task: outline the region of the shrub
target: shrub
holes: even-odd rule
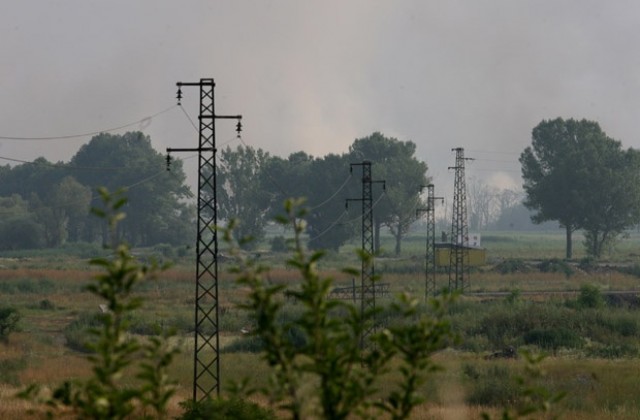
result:
[[[96,329],[101,323],[100,315],[97,313],[92,313],[86,312],[81,314],[68,324],[62,331],[66,341],[66,346],[73,350],[84,353],[92,353],[91,342],[93,337],[89,330]]]
[[[527,273],[533,270],[532,269],[531,266],[520,259],[507,259],[494,266],[493,269],[501,274],[522,273]]]
[[[523,336],[525,344],[532,344],[546,350],[553,350],[554,352],[561,348],[580,348],[583,343],[582,339],[575,331],[564,328],[549,328],[547,329],[535,329],[528,332]]]
[[[10,334],[18,329],[18,324],[20,320],[21,316],[17,309],[10,307],[2,307],[0,310],[0,341],[7,342]]]
[[[399,317],[414,321],[398,325],[387,324],[383,331],[376,332],[372,321],[381,314],[376,309],[367,309],[362,315],[354,305],[328,298],[334,279],[321,276],[316,269],[324,254],[319,251],[308,254],[301,244],[301,236],[305,229],[304,210],[300,210],[298,201],[287,200],[285,204],[286,216],[276,219],[281,223],[292,227],[295,234],[293,255],[287,262],[289,267],[297,270],[302,280],[298,290],[290,291],[290,297],[300,309],[296,312],[284,315],[282,293],[286,286],[273,284],[268,281],[268,268],[250,259],[240,258],[239,266],[231,270],[238,276],[237,282],[249,289],[247,301],[240,306],[250,312],[255,328],[254,335],[262,340],[264,357],[271,368],[270,387],[261,390],[279,408],[288,412],[292,418],[315,418],[344,419],[363,413],[400,419],[409,417],[414,407],[424,400],[416,391],[426,380],[426,374],[436,369],[430,355],[445,347],[452,336],[449,325],[444,319],[444,306],[451,298],[445,295],[434,301],[429,313],[419,313],[419,301],[403,294],[392,306]],[[392,360],[401,377],[384,395],[377,392],[376,383],[380,376],[389,369]],[[373,257],[360,250],[360,257],[364,266],[370,265]],[[227,242],[232,240],[233,222],[223,233]],[[236,256],[240,255],[236,244],[232,248]],[[351,275],[356,275],[355,270],[344,270]]]
[[[579,295],[577,299],[577,303],[579,308],[599,308],[603,307],[605,303],[604,299],[600,290],[597,286],[585,284],[581,286]]]
[[[41,300],[38,305],[38,308],[42,310],[53,310],[55,309],[55,305],[50,300],[46,299],[42,300]]]
[[[566,277],[569,277],[575,273],[572,267],[564,261],[556,258],[545,260],[538,265],[539,271],[547,273],[564,273]]]
[[[104,313],[96,315],[89,314],[81,316],[72,330],[81,331],[84,324],[98,323],[94,328],[89,328],[88,333],[92,340],[81,346],[93,352],[89,359],[92,364],[93,375],[86,379],[64,382],[42,401],[52,410],[64,410],[65,417],[104,419],[118,419],[143,417],[136,414],[143,413],[145,418],[165,418],[168,403],[175,390],[175,384],[167,378],[167,369],[177,351],[167,344],[166,337],[150,337],[143,342],[127,337],[128,317],[143,304],[134,292],[136,285],[146,279],[152,279],[160,268],[154,265],[142,265],[135,260],[126,244],[118,243],[114,240],[110,247],[113,254],[110,258],[98,258],[91,260],[91,264],[102,269],[87,287],[88,292],[102,299],[107,309]],[[119,210],[125,203],[127,199],[100,189],[100,193],[105,204],[106,210],[92,210],[107,221],[114,239],[118,222],[125,217]],[[28,399],[42,399],[40,388],[33,384],[19,395]],[[132,371],[137,381],[126,376]],[[50,411],[47,416],[53,417],[54,412]]]

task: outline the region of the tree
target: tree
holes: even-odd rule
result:
[[[115,135],[103,133],[93,137],[89,143],[82,146],[70,161],[69,169],[78,181],[92,189],[103,187],[114,190],[124,187],[129,188],[129,200],[126,207],[127,219],[120,224],[118,234],[134,245],[149,245],[160,242],[179,244],[193,239],[193,219],[188,219],[193,213],[183,201],[191,196],[189,189],[184,183],[185,177],[180,159],[172,163],[171,171],[165,171],[165,157],[153,149],[150,138],[139,132],[128,132],[123,135]],[[105,227],[94,221],[86,227],[85,239],[92,240],[96,233],[102,236],[103,243],[106,239],[107,231]]]
[[[355,221],[347,216],[344,205],[344,198],[357,196],[354,191],[355,186],[350,177],[348,157],[344,155],[329,154],[321,158],[314,159],[309,165],[308,178],[308,184],[314,186],[308,190],[308,200],[309,212],[307,218],[307,232],[309,236],[309,247],[313,249],[327,249],[336,250],[353,236],[355,230],[354,225]]]
[[[520,156],[526,196],[524,204],[536,212],[531,219],[536,223],[552,220],[557,220],[566,232],[566,258],[572,258],[572,233],[578,229],[585,228],[590,253],[600,256],[601,245],[640,220],[637,185],[638,160],[634,151],[623,152],[620,143],[608,137],[594,121],[557,118],[543,121],[532,130],[532,146],[526,148]]]
[[[374,236],[376,244],[373,249],[380,250],[379,235],[381,226],[388,226],[395,239],[395,254],[399,254],[401,250],[401,241],[411,225],[416,219],[416,208],[427,206],[420,198],[420,187],[428,184],[427,171],[427,164],[415,158],[416,146],[412,141],[400,141],[394,138],[386,137],[378,131],[367,137],[356,139],[349,149],[349,157],[352,162],[368,160],[373,162],[372,173],[375,180],[385,180],[387,199],[383,199],[376,203],[374,214]]]
[[[607,141],[591,142],[586,146],[584,155],[585,163],[579,167],[589,167],[589,171],[583,173],[582,181],[585,188],[589,188],[590,192],[584,213],[584,218],[582,225],[585,232],[585,242],[587,254],[597,258],[601,257],[606,247],[614,242],[619,235],[626,229],[640,223],[640,152],[630,149],[623,151],[619,142],[608,139]]]
[[[29,203],[16,193],[8,197],[0,197],[0,250],[23,249],[32,249],[44,246],[44,234],[42,226],[36,221],[36,217],[29,209]]]
[[[255,247],[264,236],[271,195],[263,186],[264,180],[264,167],[269,158],[269,154],[260,149],[257,150],[251,147],[238,146],[235,151],[228,147],[221,152],[217,173],[218,192],[217,199],[218,209],[220,218],[228,220],[242,216],[242,222],[234,233],[240,238],[250,237],[255,240],[242,243],[246,246]]]
[[[44,229],[45,242],[47,247],[55,247],[61,245],[68,238],[69,230],[73,230],[75,238],[80,226],[88,214],[91,200],[91,190],[77,182],[73,177],[67,176],[40,197],[36,193],[32,193],[30,204],[37,219]]]

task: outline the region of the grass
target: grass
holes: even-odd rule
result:
[[[536,317],[549,325],[581,316],[580,336],[586,339],[582,348],[570,349],[559,348],[543,365],[547,373],[546,384],[553,389],[566,389],[570,391],[561,414],[568,419],[597,418],[609,419],[639,418],[640,407],[636,391],[640,385],[640,367],[637,353],[628,352],[638,347],[636,336],[640,331],[640,314],[635,306],[622,303],[617,307],[608,306],[599,310],[579,312],[566,301],[576,301],[578,292],[585,283],[601,290],[637,290],[640,283],[639,277],[606,267],[590,272],[579,270],[569,277],[561,273],[543,273],[538,270],[500,274],[490,265],[472,273],[470,292],[515,292],[512,297],[527,310],[524,314]],[[97,312],[99,302],[83,289],[94,272],[87,266],[85,257],[44,251],[40,253],[3,255],[0,259],[0,306],[12,305],[21,311],[20,331],[12,334],[8,343],[0,344],[0,381],[0,418],[21,418],[27,405],[11,397],[21,385],[35,383],[51,386],[64,380],[89,374],[89,365],[83,355],[65,345],[64,328],[83,315]],[[487,361],[484,356],[506,342],[475,330],[483,322],[492,323],[490,316],[502,316],[506,323],[507,296],[491,302],[483,298],[464,297],[453,320],[467,335],[467,345],[440,353],[436,358],[444,366],[423,389],[429,401],[416,412],[416,418],[478,418],[481,412],[500,413],[496,407],[469,405],[468,398],[474,385],[463,374],[464,364],[473,365],[479,370],[501,365],[505,380],[518,373],[518,362],[502,360]],[[191,397],[193,366],[193,341],[191,337],[194,299],[194,275],[192,258],[179,259],[174,268],[161,274],[157,282],[147,284],[138,291],[146,303],[132,320],[136,334],[152,334],[158,328],[176,328],[184,350],[170,371],[180,385],[173,405],[175,414],[179,414],[178,401]],[[500,233],[483,234],[483,241],[492,263],[511,258],[533,259],[546,258],[562,258],[564,251],[564,233]],[[389,255],[376,261],[376,270],[390,286],[393,293],[407,291],[421,297],[424,293],[423,238],[414,233],[403,246],[403,254],[398,258]],[[226,261],[221,264],[219,287],[221,342],[223,349],[241,337],[240,330],[251,323],[246,314],[236,308],[246,294],[225,272]],[[268,370],[258,354],[240,352],[223,352],[221,356],[222,390],[228,389],[228,380],[250,377],[259,385],[267,385]],[[321,265],[327,274],[336,277],[336,285],[350,286],[353,280],[336,269],[345,265],[360,267],[351,248],[331,256]],[[607,257],[610,262],[632,265],[640,261],[640,235],[635,233],[616,246],[614,253]],[[282,268],[282,255],[264,252],[260,259],[276,266],[269,275],[272,282],[295,287],[299,278],[296,272]],[[569,291],[573,294],[551,297],[536,293],[544,290]],[[441,272],[437,279],[438,287],[447,286],[448,276]],[[384,237],[383,247],[393,250],[393,240]],[[576,239],[576,249],[582,248]]]

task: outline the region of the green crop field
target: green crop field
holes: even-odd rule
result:
[[[524,372],[522,359],[502,357],[508,348],[545,352],[543,385],[552,390],[568,392],[555,414],[571,419],[631,419],[640,417],[640,400],[636,397],[640,382],[640,301],[634,292],[640,290],[640,236],[633,233],[612,248],[603,262],[584,261],[578,234],[575,239],[576,261],[563,262],[564,236],[560,233],[517,233],[497,232],[483,234],[483,245],[487,250],[487,265],[471,271],[469,294],[462,296],[448,309],[448,318],[461,341],[435,356],[443,369],[433,374],[421,390],[428,400],[418,410],[414,418],[479,418],[483,411],[496,415],[518,392],[515,379]],[[67,379],[85,377],[91,373],[83,344],[93,315],[99,311],[99,301],[84,289],[96,271],[87,265],[87,254],[58,251],[0,254],[0,307],[14,307],[21,315],[18,329],[0,344],[0,418],[23,418],[29,403],[14,398],[15,393],[33,382],[51,388]],[[144,338],[162,329],[175,329],[182,351],[170,370],[180,387],[170,406],[172,415],[180,414],[179,401],[190,398],[192,382],[194,279],[193,256],[176,258],[174,267],[162,273],[157,281],[142,284],[138,291],[145,304],[132,315],[130,333]],[[220,323],[222,387],[224,393],[230,380],[248,377],[255,383],[265,385],[268,371],[255,346],[240,331],[251,326],[250,317],[236,306],[244,299],[248,290],[235,284],[233,277],[224,270],[233,263],[224,258],[220,265]],[[376,271],[394,294],[405,292],[424,297],[424,241],[419,233],[412,233],[403,244],[403,253],[396,257],[386,250],[376,261]],[[353,244],[336,253],[328,253],[319,266],[335,278],[336,286],[349,286],[358,280],[341,273],[339,269],[346,265],[358,267]],[[272,266],[271,281],[294,289],[299,279],[297,272],[283,268],[284,255],[265,250],[258,251],[260,260]],[[447,287],[448,275],[443,270],[437,274],[437,287]],[[398,378],[392,370],[380,382],[381,389]],[[383,237],[383,249],[393,249],[392,237]],[[392,301],[391,297],[377,300],[382,309]],[[140,258],[147,258],[154,250],[138,250]],[[611,291],[629,291],[627,295],[607,295]],[[494,296],[473,295],[480,293],[504,292]],[[295,302],[286,310],[297,313]],[[411,322],[392,318],[387,322]]]

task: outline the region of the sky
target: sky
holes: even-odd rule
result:
[[[599,122],[604,131],[627,147],[639,148],[640,72],[640,2],[629,0],[610,2],[590,0],[257,0],[23,0],[0,2],[0,164],[16,164],[11,159],[30,161],[41,156],[51,161],[68,161],[91,136],[46,140],[6,139],[10,137],[54,137],[96,132],[127,125],[114,133],[140,129],[150,136],[154,147],[163,154],[167,147],[196,147],[198,139],[190,120],[198,122],[198,88],[184,88],[183,109],[175,107],[176,82],[196,82],[203,78],[216,79],[216,114],[243,114],[243,142],[282,157],[301,150],[316,156],[346,152],[354,140],[378,131],[387,136],[417,143],[417,157],[427,163],[438,196],[453,196],[454,147],[465,148],[467,178],[502,188],[521,188],[519,155],[531,142],[531,130],[545,118],[584,118]],[[217,124],[217,144],[235,147],[234,122],[221,120]],[[194,179],[196,160],[185,154],[187,175]]]

